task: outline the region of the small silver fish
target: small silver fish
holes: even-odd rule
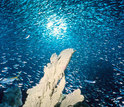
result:
[[[2,79],[0,82],[2,84],[7,84],[12,82],[16,80],[19,80],[18,76],[19,77],[21,73],[20,71],[19,73],[16,77],[6,78]]]
[[[124,73],[124,71],[117,68],[118,67],[112,67],[117,71],[118,71],[122,73]]]
[[[5,84],[10,83],[16,80],[17,79],[19,79],[17,77],[13,77],[11,78],[5,78],[1,81],[0,82],[0,83]]]
[[[91,83],[93,84],[97,82],[96,81],[88,80],[84,80],[84,82]]]
[[[25,39],[27,39],[31,36],[29,34]]]

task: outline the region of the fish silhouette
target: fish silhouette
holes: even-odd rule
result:
[[[11,83],[16,80],[19,80],[19,77],[21,73],[20,71],[19,74],[17,76],[8,78],[5,78],[0,81],[1,84],[6,84]]]
[[[84,82],[91,83],[93,84],[97,82],[96,81],[88,80],[84,80]]]

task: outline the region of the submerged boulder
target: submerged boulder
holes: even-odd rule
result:
[[[44,67],[44,75],[42,79],[40,80],[39,84],[38,84],[34,87],[30,89],[28,89],[27,93],[28,95],[25,104],[24,103],[23,107],[53,107],[57,105],[59,102],[60,107],[66,107],[71,106],[79,102],[84,100],[84,96],[80,94],[80,89],[75,90],[73,93],[63,96],[62,92],[64,88],[66,83],[65,78],[64,70],[65,70],[69,62],[71,57],[74,52],[74,50],[72,49],[67,49],[63,51],[62,51],[58,57],[55,52],[50,59],[50,63],[46,64],[48,65]]]
[[[0,107],[18,107],[22,105],[22,93],[20,88],[16,86],[9,88],[4,92],[4,94],[3,99],[1,105],[0,103]]]

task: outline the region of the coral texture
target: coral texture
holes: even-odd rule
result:
[[[62,93],[62,92],[64,88],[66,83],[65,80],[65,76],[64,71],[66,68],[74,51],[73,49],[67,49],[63,51],[62,51],[58,57],[55,53],[51,56],[50,61],[50,63],[46,64],[48,65],[44,67],[44,75],[42,79],[40,81],[36,86],[32,88],[27,91],[28,96],[24,105],[22,106],[25,107],[54,107],[60,100],[63,94]],[[78,89],[71,94],[67,95],[64,100],[61,101],[61,107],[66,107],[70,105],[73,105],[80,101],[83,101],[84,97],[81,95],[80,94],[80,90]],[[73,97],[75,98],[72,98]]]
[[[84,101],[84,97],[81,95],[80,95],[81,93],[80,89],[75,90],[73,93],[67,95],[66,97],[61,103],[60,107],[66,107],[75,105],[77,103],[82,101],[83,99]]]

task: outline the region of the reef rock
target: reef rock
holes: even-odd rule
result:
[[[81,94],[80,96],[80,91],[79,89],[75,91],[71,94],[65,96],[65,99],[62,100],[62,92],[64,88],[66,83],[65,80],[65,76],[64,71],[66,68],[74,51],[73,49],[67,49],[63,51],[62,51],[58,57],[55,52],[50,59],[50,63],[46,64],[48,65],[44,67],[44,75],[42,79],[40,81],[36,86],[32,88],[27,91],[28,96],[24,105],[22,106],[25,107],[53,107],[58,103],[62,103],[59,105],[62,107],[68,107],[69,105],[73,105],[80,101],[83,101],[84,99],[84,98]],[[61,99],[61,102],[60,101]]]
[[[20,88],[16,86],[9,88],[4,92],[4,94],[3,99],[1,105],[0,103],[0,107],[18,107],[22,105],[22,93]]]

